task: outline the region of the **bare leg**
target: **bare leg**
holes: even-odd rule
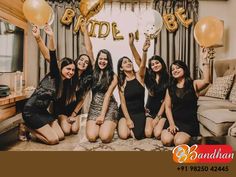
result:
[[[191,136],[190,135],[184,132],[177,132],[177,133],[174,138],[174,142],[175,146],[177,146],[183,144],[188,144],[189,140],[190,142],[190,138]]]
[[[76,119],[76,121],[75,122],[71,124],[71,130],[73,134],[78,134],[80,126],[80,116],[75,117]]]
[[[154,128],[154,133],[155,139],[156,137],[159,141],[161,139],[161,135],[163,128],[165,124],[166,119],[165,118],[161,118],[157,124]]]
[[[92,120],[88,120],[86,126],[86,133],[87,139],[91,142],[95,142],[97,140],[99,133],[99,125],[96,124],[96,121]]]
[[[59,139],[56,132],[53,130],[49,124],[47,124],[42,127],[38,129],[32,130],[31,129],[31,133],[37,137],[38,139],[46,144],[50,145],[54,145],[59,143]]]
[[[126,119],[125,118],[121,118],[118,123],[118,133],[120,138],[125,140],[131,135],[131,131],[128,127],[126,121]]]
[[[114,132],[117,124],[113,121],[109,120],[105,120],[103,124],[100,126],[99,135],[100,138],[103,143],[107,143],[111,142],[114,135]]]
[[[65,115],[59,115],[58,117],[59,123],[61,127],[61,128],[65,135],[70,135],[71,133],[71,124],[67,121],[68,119],[69,118]]]
[[[147,117],[146,120],[145,131],[145,135],[147,138],[151,138],[152,137],[153,127],[152,123],[153,119],[149,117]]]
[[[51,123],[50,124],[50,125],[52,128],[56,133],[59,139],[60,140],[64,140],[65,137],[63,132],[59,124],[58,125],[58,120],[56,120]]]
[[[168,133],[167,129],[164,129],[161,134],[161,140],[164,146],[171,146],[173,144],[174,136],[175,135],[172,135],[169,131]]]

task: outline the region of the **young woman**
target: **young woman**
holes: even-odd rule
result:
[[[117,84],[117,77],[113,71],[113,67],[112,58],[110,52],[104,49],[103,49],[98,52],[94,67],[93,74],[92,95],[92,99],[88,114],[88,117],[86,127],[86,133],[87,137],[90,142],[95,142],[97,139],[99,137],[103,143],[108,143],[112,140],[117,123],[118,113],[118,108],[117,103],[113,95],[113,92]],[[85,45],[89,56],[93,59],[92,43],[91,43],[90,39],[86,34],[85,41]]]
[[[135,73],[131,60],[127,57],[123,57],[119,59],[117,68],[118,72],[118,81],[119,93],[121,102],[120,113],[120,119],[118,125],[118,133],[121,139],[126,139],[131,136],[139,140],[145,137],[144,134],[145,123],[146,119],[144,105],[144,99],[145,93],[144,82],[146,69],[146,65],[147,51],[150,45],[150,40],[147,38],[143,47],[143,57],[141,61],[139,71]]]
[[[49,113],[47,110],[51,102],[53,103],[58,100],[65,94],[65,105],[68,105],[76,99],[76,87],[78,79],[74,72],[77,72],[75,64],[73,60],[69,58],[63,58],[60,62],[60,69],[59,69],[57,61],[54,41],[54,37],[53,32],[50,26],[45,26],[44,30],[49,37],[50,63],[50,73],[46,75],[30,98],[25,105],[23,111],[23,118],[26,125],[37,138],[43,142],[51,145],[59,143],[59,139],[60,140],[64,139],[64,134],[59,125],[56,118],[55,114]],[[36,34],[37,27],[33,27],[32,31]]]
[[[154,134],[154,136],[158,139],[160,139],[161,134],[164,124],[166,120],[165,115],[164,103],[164,99],[168,83],[169,76],[167,72],[166,66],[163,59],[159,56],[155,55],[154,56],[150,58],[148,62],[148,66],[145,77],[145,84],[148,90],[148,97],[146,105],[146,115],[145,136],[149,138]],[[130,47],[136,62],[139,67],[141,63],[141,59],[134,45],[134,37],[132,33],[130,33],[129,36],[129,41]]]
[[[91,87],[92,81],[92,72],[93,74],[92,62],[90,58],[87,54],[81,54],[75,61],[78,71],[78,84],[76,88],[76,100],[68,105],[64,105],[65,101],[66,92],[62,92],[65,93],[54,105],[54,109],[55,113],[58,117],[59,121],[59,123],[65,135],[76,134],[78,133],[80,126],[80,118],[79,114],[83,105],[85,97]],[[35,37],[38,43],[40,50],[45,58],[49,61],[50,61],[49,51],[47,47],[45,45],[41,37],[40,36],[40,32],[38,28],[36,28],[34,33],[33,34]],[[84,25],[83,24],[81,28],[84,34],[85,38],[87,38],[88,34],[86,30]],[[66,89],[66,86],[63,88]]]
[[[167,89],[165,103],[166,115],[168,120],[165,124],[163,132],[162,130],[161,139],[162,143],[166,146],[170,146],[174,143],[175,146],[182,144],[187,144],[192,136],[199,136],[199,123],[197,117],[197,108],[198,92],[206,86],[209,82],[209,62],[207,56],[208,50],[203,49],[201,53],[201,57],[203,60],[203,68],[204,80],[192,80],[190,77],[190,72],[188,68],[184,62],[178,60],[174,62],[170,67],[170,84]]]

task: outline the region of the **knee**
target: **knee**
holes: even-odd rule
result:
[[[147,138],[151,138],[152,136],[152,129],[150,128],[146,128],[145,131],[145,135]]]
[[[160,140],[161,138],[161,131],[154,131],[154,135],[156,139]]]
[[[59,141],[61,141],[65,139],[65,136],[63,132],[59,135],[58,136]]]
[[[112,136],[106,135],[100,135],[100,138],[103,143],[110,143],[112,140]]]
[[[71,134],[71,129],[68,127],[63,126],[61,127],[65,136],[67,136]]]
[[[128,135],[129,137],[128,132],[125,132],[118,129],[118,134],[120,139],[124,140],[128,139]]]
[[[55,145],[59,143],[59,138],[55,137],[54,138],[52,137],[50,138],[48,138],[47,141],[48,145]]]
[[[98,136],[94,133],[88,132],[87,133],[87,138],[89,142],[96,142]]]
[[[189,141],[189,139],[183,139],[185,138],[177,137],[179,138],[175,138],[174,141],[175,146],[176,146],[183,144],[187,144]]]
[[[79,130],[80,129],[74,130],[72,128],[72,133],[74,134],[78,134]]]
[[[168,147],[172,146],[173,142],[173,139],[169,137],[161,137],[161,141],[163,145]]]

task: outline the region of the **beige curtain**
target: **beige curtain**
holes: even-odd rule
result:
[[[60,59],[64,57],[68,57],[74,59],[74,60],[83,52],[83,48],[82,46],[83,40],[80,40],[81,36],[80,33],[74,34],[73,31],[75,20],[73,20],[72,25],[68,26],[61,24],[60,19],[64,13],[65,9],[69,7],[71,8],[71,7],[75,10],[78,15],[80,13],[79,12],[78,8],[75,8],[78,3],[78,1],[72,1],[68,3],[65,1],[66,2],[58,1],[48,1],[51,6],[54,12],[54,21],[52,25],[51,25],[53,29],[55,37],[55,40],[57,52],[57,57]],[[40,53],[39,58],[40,63],[39,74],[39,79],[41,80],[49,70],[49,68],[48,64],[44,59],[42,55]],[[42,29],[41,31],[41,35],[47,45],[48,40],[47,37],[43,31]]]
[[[181,60],[185,62],[190,69],[192,79],[196,79],[198,75],[198,48],[197,44],[194,39],[194,26],[198,19],[198,0],[154,0],[153,7],[161,14],[173,14],[178,8],[182,7],[186,10],[185,13],[188,19],[193,19],[193,23],[187,28],[182,25],[178,21],[178,30],[172,33],[168,32],[164,24],[159,38],[155,39],[155,54],[160,55],[166,62],[168,69],[173,61],[177,60]]]

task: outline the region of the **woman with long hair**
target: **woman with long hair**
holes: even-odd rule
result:
[[[147,38],[143,47],[143,57],[141,61],[139,71],[135,73],[132,61],[127,57],[123,57],[119,59],[117,67],[118,73],[118,85],[120,98],[121,102],[119,118],[120,118],[118,125],[118,134],[121,139],[126,139],[131,136],[139,140],[145,137],[144,135],[145,123],[146,119],[144,105],[145,90],[144,83],[146,69],[146,65],[147,51],[150,46],[150,39]]]
[[[148,66],[145,77],[145,84],[147,88],[148,92],[148,97],[146,105],[146,115],[145,136],[149,138],[153,135],[158,139],[160,139],[161,134],[164,124],[166,120],[165,115],[164,103],[164,99],[166,91],[168,84],[169,76],[168,74],[166,65],[164,61],[160,56],[154,55],[148,61]],[[133,54],[135,61],[136,62],[139,67],[141,63],[141,60],[140,56],[135,47],[134,42],[134,37],[132,33],[130,33],[129,36],[129,40],[130,48]]]
[[[35,91],[25,104],[23,111],[23,118],[27,127],[30,129],[31,133],[44,143],[52,145],[60,142],[58,141],[64,139],[64,134],[59,125],[57,119],[56,114],[47,112],[50,105],[50,103],[54,103],[59,100],[64,96],[65,105],[69,105],[71,103],[76,100],[76,90],[77,82],[78,78],[75,72],[77,72],[76,66],[73,60],[69,58],[64,58],[60,60],[60,69],[57,62],[55,46],[54,41],[54,35],[51,27],[47,25],[44,30],[49,37],[49,44],[50,66],[50,72],[44,77]],[[34,26],[32,30],[33,34],[37,33],[38,27]]]
[[[117,77],[113,70],[113,64],[111,55],[109,51],[105,49],[103,49],[98,52],[95,62],[93,72],[92,95],[92,99],[89,110],[88,115],[86,127],[86,133],[87,137],[90,142],[95,142],[97,139],[99,137],[103,143],[108,143],[112,140],[117,123],[118,113],[118,108],[117,103],[113,95],[114,90],[117,85]],[[93,59],[93,53],[92,44],[89,37],[85,37],[85,46],[89,56]]]
[[[80,126],[80,113],[86,96],[91,87],[92,82],[93,66],[93,62],[88,54],[81,54],[75,61],[77,68],[78,73],[77,71],[78,79],[76,89],[76,100],[69,104],[70,105],[65,105],[65,100],[66,92],[63,93],[65,93],[53,106],[55,113],[58,117],[59,123],[65,135],[76,134],[78,133]],[[41,37],[40,36],[40,32],[38,27],[33,35],[35,36],[40,50],[44,57],[48,61],[50,61],[49,51],[47,47],[45,45]],[[88,38],[88,34],[84,24],[81,25],[81,30],[84,34],[84,38]],[[66,87],[63,88],[66,89]]]
[[[187,144],[192,136],[199,136],[199,123],[197,117],[197,106],[198,94],[209,82],[209,61],[207,58],[208,49],[201,49],[201,58],[203,61],[203,72],[204,78],[201,80],[192,80],[190,76],[190,72],[186,64],[179,60],[174,61],[170,67],[170,84],[167,89],[165,103],[166,114],[168,121],[166,121],[164,128],[161,135],[161,140],[164,146],[169,146],[173,145]]]

